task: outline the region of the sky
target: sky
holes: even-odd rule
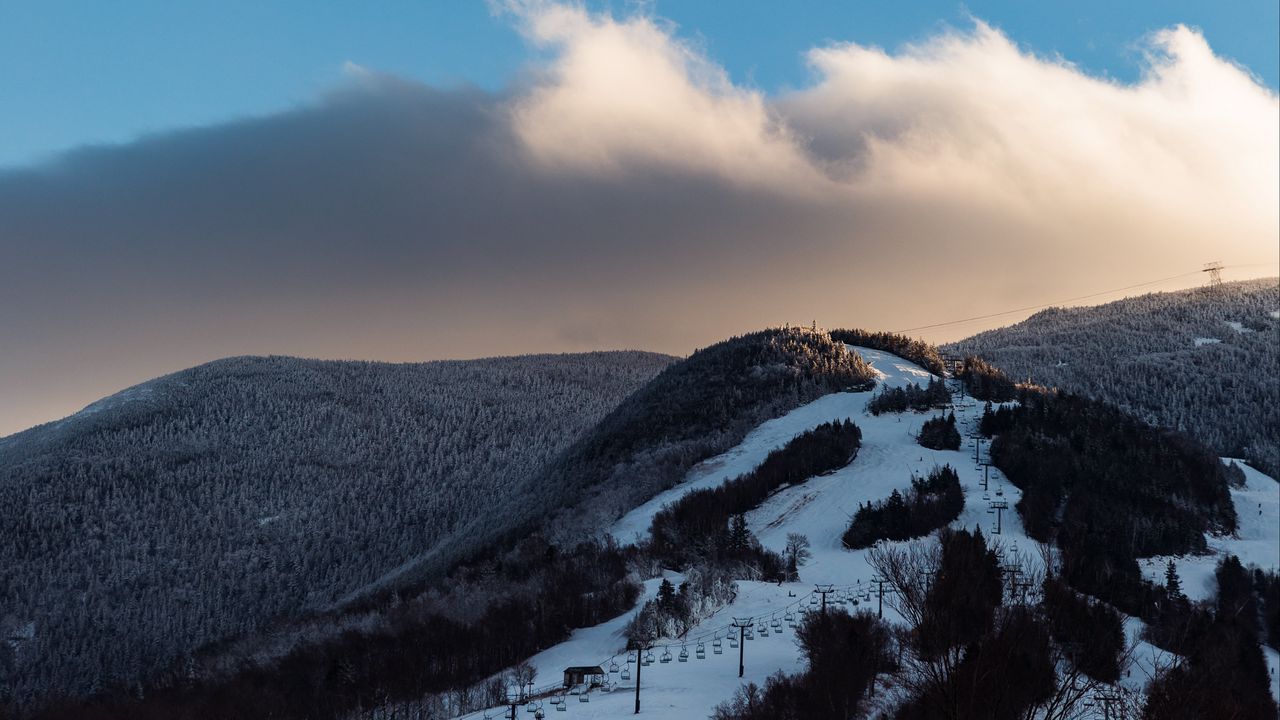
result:
[[[1138,292],[1192,286],[1204,261],[1224,261],[1230,278],[1276,275],[1280,226],[1280,118],[1276,3],[770,3],[663,2],[574,5],[549,2],[167,3],[0,2],[0,279],[0,435],[63,416],[128,385],[218,357],[266,353],[398,361],[630,347],[682,354],[732,334],[786,322],[901,330],[1145,283]],[[939,342],[1019,319],[1024,314],[912,332]]]

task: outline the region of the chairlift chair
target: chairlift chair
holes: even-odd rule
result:
[[[705,642],[699,641],[696,647],[695,654],[698,659],[705,659],[706,655]]]
[[[682,646],[682,648],[676,659],[680,662],[688,662],[689,658],[689,654],[686,647]]]
[[[580,693],[578,697],[580,703],[585,703],[589,702],[589,692],[585,691]]]
[[[618,663],[615,661],[611,661],[609,668],[609,674],[617,674],[620,670]]]
[[[652,650],[651,650],[646,653],[644,659],[643,664],[647,666],[648,665],[652,665],[654,661],[654,656]]]
[[[669,649],[664,648],[664,652],[660,657],[660,662],[665,664],[672,662],[672,656]]]
[[[620,676],[621,680],[625,681],[629,681],[631,678],[631,674],[628,668],[623,668]]]
[[[730,647],[733,649],[739,648],[739,639],[731,635],[729,639],[730,643]]]
[[[723,654],[723,645],[721,640],[718,637],[713,640],[712,648],[713,646],[713,653],[718,655]]]

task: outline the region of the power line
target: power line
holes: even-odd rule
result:
[[[903,333],[946,326],[979,320],[992,318],[1025,311],[1042,309],[1118,292],[1156,284],[1194,275],[1201,274],[1205,270],[1195,270],[1176,275],[1114,289],[1102,291],[1054,302],[1023,307],[984,315],[892,331],[898,333]]]

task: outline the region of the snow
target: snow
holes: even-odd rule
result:
[[[1021,494],[992,466],[988,492],[982,490],[983,469],[974,459],[973,440],[983,405],[971,399],[956,402],[955,413],[965,444],[960,451],[931,451],[916,444],[915,435],[923,422],[938,412],[871,415],[865,408],[874,391],[830,394],[758,427],[738,446],[693,468],[682,483],[623,516],[609,531],[623,543],[646,537],[654,513],[691,490],[714,486],[753,469],[772,451],[802,432],[829,420],[853,418],[863,432],[861,451],[848,467],[779,491],[746,516],[749,526],[765,546],[782,551],[788,533],[801,532],[811,540],[813,557],[800,571],[804,582],[775,584],[739,580],[737,598],[697,626],[684,642],[669,640],[666,648],[676,657],[683,647],[689,649],[689,662],[656,663],[642,668],[642,713],[648,717],[677,719],[706,717],[746,682],[761,684],[774,672],[794,673],[804,668],[791,628],[747,641],[744,646],[745,677],[737,677],[738,651],[723,641],[723,655],[713,654],[712,639],[728,635],[733,618],[749,616],[763,623],[810,606],[815,583],[833,584],[847,603],[857,593],[860,607],[876,608],[866,550],[850,551],[842,547],[840,537],[859,503],[884,499],[894,490],[907,491],[912,475],[926,475],[932,467],[948,464],[958,471],[967,502],[954,526],[981,527],[989,540],[1033,566],[1040,562],[1036,543],[1026,537],[1014,507]],[[1276,566],[1280,540],[1280,498],[1275,481],[1245,466],[1246,484],[1232,493],[1242,520],[1236,537],[1209,539],[1216,552],[1234,551],[1243,561]],[[575,631],[568,640],[529,659],[538,671],[537,686],[555,682],[570,665],[627,666],[622,631],[643,602],[631,611],[595,627]],[[628,682],[610,674],[609,688],[591,692],[587,703],[569,695],[563,713],[547,701],[542,708],[547,717],[610,719],[633,716],[635,666]],[[924,384],[932,377],[927,371],[895,356],[869,348],[853,347],[876,370],[879,387]],[[1137,692],[1171,656],[1139,639],[1143,623],[1130,619],[1125,626],[1135,647],[1135,667],[1123,683]],[[989,513],[990,500],[1007,500],[1000,535],[995,535],[995,516]],[[1203,585],[1203,578],[1190,572],[1192,559],[1179,559],[1188,566],[1183,585]],[[645,598],[655,597],[659,579],[646,582]],[[883,609],[886,621],[902,622],[887,602]],[[706,643],[706,659],[695,658],[699,640]],[[1280,661],[1272,651],[1267,660],[1275,667]],[[490,717],[501,717],[501,709],[491,709]],[[653,650],[659,658],[665,647]]]
[[[1222,342],[1219,338],[1200,337],[1196,337],[1193,341],[1196,347],[1198,347],[1209,344],[1216,344]]]
[[[1242,333],[1255,332],[1251,329],[1243,327],[1245,326],[1241,322],[1235,321],[1224,321],[1226,325],[1232,328],[1236,333]]]

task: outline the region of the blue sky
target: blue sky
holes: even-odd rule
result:
[[[28,165],[80,144],[124,142],[146,133],[273,113],[303,104],[340,82],[346,61],[436,85],[475,84],[488,89],[502,88],[532,55],[509,18],[495,16],[482,0],[386,0],[378,2],[133,1],[126,3],[0,0],[0,168]],[[911,3],[814,1],[782,2],[655,1],[646,6],[651,13],[676,23],[680,36],[693,39],[738,82],[773,92],[806,85],[810,75],[801,56],[806,49],[838,40],[892,47],[929,36],[945,25],[966,26],[971,15],[996,25],[1024,47],[1043,55],[1061,55],[1091,74],[1132,81],[1141,67],[1137,42],[1149,32],[1178,23],[1199,27],[1216,52],[1244,66],[1274,90],[1280,80],[1277,64],[1280,11],[1275,0],[1125,2],[1086,0],[1068,3],[1019,2],[1010,0],[936,1]],[[590,4],[627,13],[630,3]]]

